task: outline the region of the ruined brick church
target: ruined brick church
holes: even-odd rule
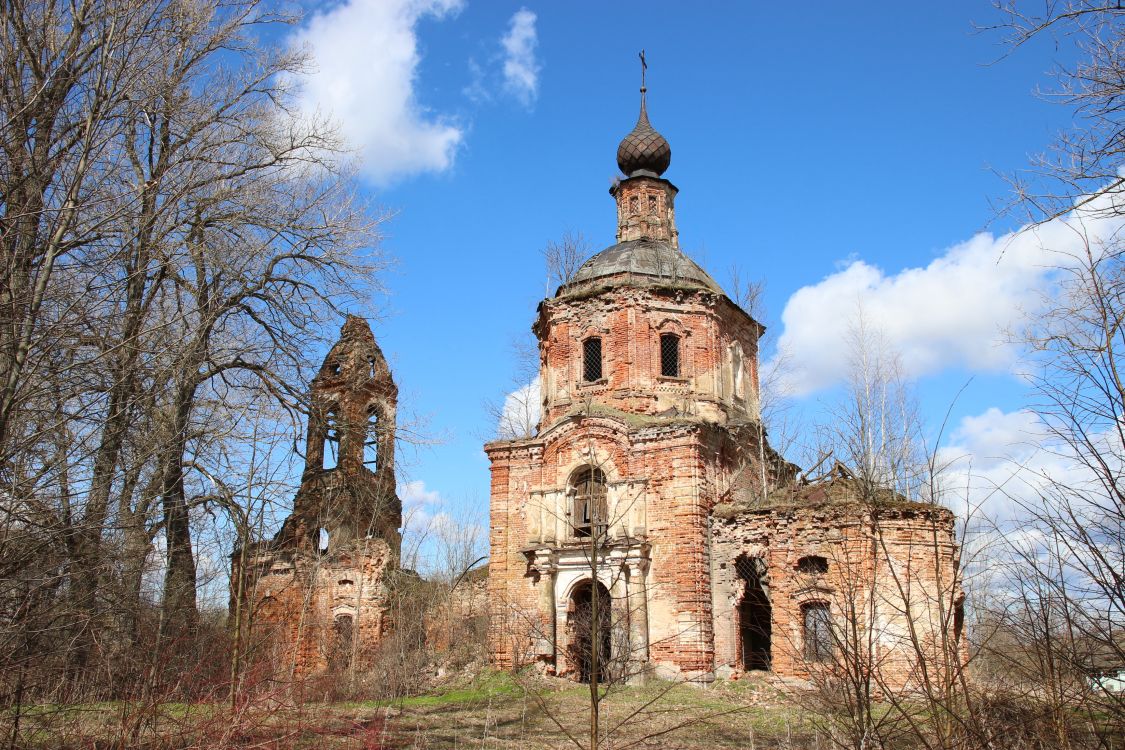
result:
[[[884,493],[873,496],[842,466],[811,485],[769,447],[760,413],[758,350],[763,327],[729,298],[709,275],[681,251],[675,220],[676,187],[662,176],[672,161],[670,145],[650,124],[642,85],[639,120],[617,149],[622,176],[610,190],[617,208],[617,243],[591,257],[540,306],[532,329],[539,341],[542,411],[538,429],[532,437],[488,443],[484,448],[491,462],[490,656],[494,665],[506,669],[535,664],[555,675],[632,681],[650,675],[704,682],[757,669],[802,678],[849,646],[846,633],[872,644],[872,655],[894,685],[911,685],[924,661],[961,636],[961,601],[954,519],[947,510]]]
[[[310,410],[306,442],[306,464],[291,513],[274,539],[236,549],[232,558],[232,612],[243,611],[236,620],[273,643],[275,667],[301,678],[328,672],[338,673],[369,664],[384,633],[391,627],[386,604],[389,579],[398,568],[402,506],[396,492],[394,453],[397,389],[384,357],[366,321],[349,315],[336,342],[310,385]]]
[[[759,407],[758,341],[764,329],[681,249],[675,219],[676,187],[662,176],[671,164],[671,146],[650,124],[642,85],[639,120],[617,149],[622,176],[610,190],[617,208],[617,242],[589,259],[540,306],[533,330],[539,341],[542,405],[539,427],[531,437],[493,442],[484,447],[491,463],[489,597],[489,660],[503,670],[535,665],[547,672],[576,679],[642,680],[651,675],[705,683],[755,670],[804,679],[861,644],[888,688],[916,684],[921,670],[963,652],[959,552],[951,512],[858,481],[843,465],[811,482],[769,446]],[[392,622],[387,598],[399,569],[401,503],[395,492],[394,448],[397,387],[366,321],[350,316],[310,387],[306,464],[291,513],[274,539],[236,549],[232,564],[232,612],[272,639],[277,665],[302,678],[369,666]]]

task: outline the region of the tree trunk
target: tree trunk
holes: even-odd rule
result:
[[[167,549],[167,563],[164,582],[163,607],[165,629],[171,634],[189,633],[195,629],[198,617],[196,597],[196,568],[191,540],[190,515],[185,491],[183,462],[186,453],[191,415],[198,381],[193,371],[192,377],[181,379],[175,397],[175,406],[172,438],[166,447],[163,459],[161,500]]]

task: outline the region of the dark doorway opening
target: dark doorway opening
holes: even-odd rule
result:
[[[331,649],[328,661],[328,667],[331,672],[338,673],[347,671],[351,665],[351,659],[354,642],[354,621],[352,615],[339,615],[334,619]]]
[[[771,670],[771,606],[769,598],[768,568],[764,559],[743,554],[735,560],[738,578],[744,582],[743,595],[738,608],[738,616],[740,635],[740,649],[743,668],[747,670]]]
[[[596,672],[598,682],[608,682],[610,673],[611,645],[611,599],[608,591],[601,583],[586,581],[577,585],[571,595],[568,611],[568,622],[570,633],[569,659],[573,665],[576,678],[582,682],[589,683]]]

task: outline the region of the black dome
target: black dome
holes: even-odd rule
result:
[[[619,144],[617,155],[618,166],[627,177],[642,174],[659,177],[670,166],[671,150],[668,141],[650,125],[645,100],[642,92],[641,111],[635,127]]]

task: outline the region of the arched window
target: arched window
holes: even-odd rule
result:
[[[672,333],[666,333],[660,335],[661,375],[667,377],[680,377],[680,337]]]
[[[822,575],[827,573],[828,569],[828,562],[826,558],[817,555],[803,556],[797,562],[797,571],[806,575]]]
[[[814,662],[826,662],[832,660],[833,648],[833,637],[830,611],[828,603],[820,602],[814,602],[802,605],[804,656],[807,661]]]
[[[732,390],[735,398],[741,399],[745,397],[743,352],[740,345],[737,342],[731,346],[731,351]]]
[[[570,491],[572,495],[571,522],[574,536],[578,538],[587,538],[593,535],[597,527],[606,524],[606,482],[604,473],[596,467],[584,467],[575,473],[571,482]]]
[[[594,382],[602,379],[602,341],[600,337],[591,337],[583,340],[583,380],[586,382]]]
[[[328,552],[329,548],[330,535],[327,529],[322,527],[318,530],[317,541],[317,549],[320,554],[325,554]]]

